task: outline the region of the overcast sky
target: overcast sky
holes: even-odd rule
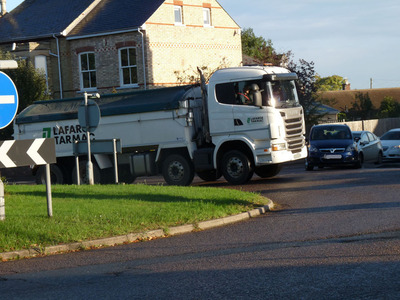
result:
[[[345,77],[350,81],[352,89],[368,89],[372,78],[372,88],[400,87],[400,0],[280,0],[276,1],[264,0],[217,0],[238,24],[242,28],[253,28],[255,34],[271,40],[277,52],[286,52],[291,50],[296,61],[301,58],[309,62],[314,61],[316,72],[323,77],[334,75]],[[21,0],[7,0],[7,11],[11,10],[23,1]]]

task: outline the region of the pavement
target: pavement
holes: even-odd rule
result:
[[[262,207],[256,208],[250,211],[226,217],[200,222],[196,224],[190,224],[164,229],[153,230],[140,233],[132,233],[125,235],[117,236],[86,241],[43,247],[36,247],[22,250],[0,253],[0,261],[4,261],[48,255],[98,248],[114,246],[139,241],[151,240],[151,239],[167,237],[188,233],[195,231],[200,231],[244,221],[258,216],[274,209],[274,204],[270,199],[268,204]]]

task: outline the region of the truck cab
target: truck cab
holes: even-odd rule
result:
[[[299,103],[296,90],[295,81],[298,75],[280,67],[271,67],[257,66],[255,67],[247,67],[229,68],[216,71],[210,79],[208,87],[209,132],[215,147],[213,162],[228,181],[240,184],[245,182],[251,177],[253,172],[262,177],[268,177],[276,175],[279,171],[282,163],[307,157],[304,137],[305,131],[303,109]],[[241,152],[241,157],[237,157],[238,152]]]

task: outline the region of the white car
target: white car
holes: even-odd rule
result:
[[[400,128],[395,128],[397,129],[392,129],[387,132],[383,135],[382,135],[380,139],[383,147],[383,158],[386,160],[400,160]]]

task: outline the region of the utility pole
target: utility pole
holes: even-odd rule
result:
[[[373,80],[374,79],[370,78],[370,89],[374,88],[373,87]]]

